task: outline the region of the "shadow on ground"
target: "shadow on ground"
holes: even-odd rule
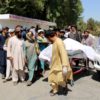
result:
[[[76,81],[84,77],[90,76],[94,74],[94,71],[90,70],[85,70],[79,73],[74,75],[74,81]]]
[[[93,80],[100,82],[100,72],[95,72],[92,77]]]

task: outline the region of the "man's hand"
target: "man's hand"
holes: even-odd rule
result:
[[[7,59],[11,61],[12,67],[14,66],[13,61],[13,57],[7,57]]]
[[[62,71],[63,75],[66,76],[68,71],[67,68],[67,66],[63,66]]]
[[[7,57],[7,59],[10,59],[8,60],[13,61],[13,57]]]
[[[26,57],[24,60],[26,65],[28,62]]]

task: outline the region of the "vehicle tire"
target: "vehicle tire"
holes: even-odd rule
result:
[[[100,71],[98,70],[97,69],[97,73],[100,78]]]

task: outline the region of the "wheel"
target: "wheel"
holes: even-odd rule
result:
[[[98,70],[97,69],[97,73],[100,78],[100,71]]]

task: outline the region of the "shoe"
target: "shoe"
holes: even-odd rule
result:
[[[68,88],[66,87],[62,87],[62,91],[64,95],[66,95],[68,91]]]
[[[42,73],[43,77],[45,74],[45,69]]]
[[[13,83],[15,87],[18,83],[19,82],[13,82]]]
[[[22,80],[19,82],[24,83],[25,83],[25,80]]]
[[[27,83],[27,86],[31,86],[32,84],[31,80],[30,82],[29,80]]]
[[[59,91],[55,91],[51,90],[50,92],[50,96],[54,96],[59,93],[57,92]]]
[[[9,81],[10,81],[10,79],[6,79],[2,82],[5,83]]]
[[[21,83],[25,83],[27,81],[21,81]]]
[[[2,74],[2,79],[5,79],[5,75]]]

